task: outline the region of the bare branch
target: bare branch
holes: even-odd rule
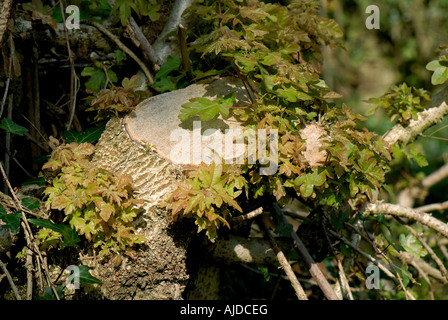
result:
[[[411,120],[408,126],[405,128],[400,124],[395,125],[385,136],[383,139],[391,145],[401,141],[407,144],[414,140],[427,129],[442,120],[448,113],[448,104],[445,102],[448,101],[448,88],[445,88],[431,99],[431,108],[418,113],[418,116],[417,120]]]
[[[416,208],[416,210],[424,212],[435,211],[440,210],[438,211],[442,211],[448,209],[448,201],[447,201],[440,203],[436,203],[423,206]]]
[[[142,51],[146,58],[152,65],[154,72],[158,72],[160,69],[160,62],[155,51],[147,39],[134,19],[131,16],[128,20],[128,25],[127,29],[135,43],[137,43],[137,46],[140,46]]]
[[[431,214],[422,212],[414,209],[408,208],[398,205],[386,203],[370,203],[366,205],[361,210],[361,215],[366,216],[373,214],[385,214],[394,216],[407,218],[418,222],[431,228],[438,232],[442,235],[448,238],[448,225],[445,223],[431,216]]]
[[[148,68],[140,58],[139,58],[125,45],[112,33],[100,24],[92,21],[89,21],[85,20],[84,23],[89,24],[95,27],[107,36],[116,43],[118,47],[131,57],[140,67],[143,71],[144,72],[150,86],[153,82],[154,84],[154,79],[151,72],[150,72]]]
[[[263,207],[259,207],[259,208],[252,211],[246,214],[233,218],[228,222],[232,224],[252,219],[262,214],[263,212]]]
[[[423,200],[426,195],[425,191],[443,180],[448,177],[448,163],[447,163],[423,179],[418,185],[407,188],[401,191],[398,196],[397,203],[405,207],[413,207],[414,205],[415,199]],[[419,208],[418,210],[424,211],[437,210],[442,210],[437,208],[433,209],[428,209],[422,210]]]
[[[308,300],[307,296],[302,287],[300,283],[294,273],[287,259],[284,254],[280,249],[275,240],[273,236],[270,234],[268,226],[266,222],[266,217],[260,221],[263,222],[259,225],[264,229],[265,234],[268,238],[272,248],[276,255],[278,260],[286,274],[299,300]]]
[[[165,63],[168,57],[178,52],[179,48],[178,44],[174,41],[170,39],[166,39],[167,35],[178,28],[179,24],[186,26],[185,22],[182,15],[186,8],[190,7],[194,2],[194,0],[176,0],[173,5],[170,15],[161,33],[154,43],[153,47],[159,58],[161,64]]]
[[[414,229],[409,226],[405,225],[406,229],[407,229],[419,240],[422,245],[430,255],[433,260],[435,261],[439,268],[444,278],[445,276],[445,283],[448,279],[448,274],[447,270],[443,264],[443,263],[438,257],[432,249],[422,238]]]
[[[0,260],[0,266],[5,274],[9,282],[17,300],[22,300],[19,293],[17,288],[14,283],[12,278],[6,267],[4,263]]]

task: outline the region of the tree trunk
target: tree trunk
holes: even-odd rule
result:
[[[123,255],[121,263],[118,267],[114,266],[112,261],[99,265],[97,271],[103,282],[102,291],[105,298],[110,299],[179,299],[188,276],[185,265],[186,251],[191,233],[187,230],[177,230],[170,227],[167,219],[165,210],[159,207],[165,195],[172,190],[175,180],[182,175],[179,168],[153,154],[147,152],[130,138],[122,126],[120,119],[112,119],[108,124],[96,148],[94,160],[98,166],[117,173],[125,173],[132,176],[139,198],[146,200],[141,209],[141,214],[135,224],[137,232],[148,240],[138,249],[133,257]]]
[[[135,228],[138,234],[144,236],[147,240],[144,244],[139,246],[134,253],[121,255],[121,262],[117,267],[117,258],[102,262],[95,269],[102,282],[102,294],[107,299],[180,299],[189,276],[186,266],[187,248],[196,231],[196,226],[187,221],[170,224],[167,218],[167,211],[159,206],[173,190],[177,180],[183,177],[182,166],[173,163],[175,159],[170,159],[170,150],[174,145],[170,138],[170,133],[174,130],[189,130],[189,124],[181,123],[177,116],[181,109],[181,105],[192,98],[205,96],[212,98],[225,95],[232,91],[236,91],[240,101],[244,96],[244,90],[238,79],[228,78],[191,86],[187,88],[156,96],[143,101],[131,114],[122,119],[116,118],[109,121],[95,149],[94,162],[97,166],[120,174],[124,173],[131,176],[139,199],[146,200],[141,207],[139,216],[135,223]],[[234,118],[224,120],[218,119],[208,125],[221,130],[238,126]],[[189,141],[184,145],[190,147]]]

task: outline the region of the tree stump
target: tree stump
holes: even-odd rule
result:
[[[169,140],[173,129],[193,133],[193,121],[181,122],[178,118],[182,104],[187,103],[191,98],[202,97],[212,98],[224,96],[230,92],[237,91],[237,103],[244,101],[246,93],[240,81],[234,78],[211,79],[203,83],[195,84],[183,89],[155,96],[140,103],[133,112],[122,118],[110,119],[96,147],[93,160],[97,166],[120,174],[124,173],[131,176],[139,198],[146,201],[141,207],[139,215],[134,224],[137,234],[144,236],[148,240],[143,244],[138,246],[133,254],[121,254],[121,263],[117,263],[117,258],[101,262],[96,268],[97,274],[103,283],[102,288],[103,297],[107,299],[181,299],[189,276],[186,263],[188,245],[197,233],[195,225],[182,221],[170,224],[167,211],[159,206],[173,190],[177,180],[183,178],[183,167],[195,164],[187,161],[180,163],[170,157],[174,146],[179,147],[179,142]],[[227,128],[236,128],[241,125],[234,118],[224,119],[219,118],[205,123],[202,129],[211,128],[219,129],[222,133]]]

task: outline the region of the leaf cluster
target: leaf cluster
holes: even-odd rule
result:
[[[117,175],[97,167],[90,161],[94,148],[93,144],[87,143],[78,144],[74,142],[69,144],[62,145],[53,151],[49,160],[43,167],[51,181],[51,186],[47,187],[44,192],[47,198],[45,203],[48,209],[53,209],[63,213],[62,218],[58,213],[53,219],[68,223],[78,234],[82,235],[96,247],[101,247],[101,255],[107,254],[111,250],[123,250],[137,243],[144,241],[140,236],[136,235],[131,223],[137,215],[136,205],[140,203],[134,196],[133,192],[132,179],[125,175]],[[59,230],[60,225],[42,225],[48,222],[36,222],[42,226],[46,227],[65,235],[64,230]]]
[[[87,111],[97,111],[96,120],[108,119],[109,118],[135,109],[136,105],[145,97],[145,93],[143,91],[135,90],[140,86],[139,82],[140,76],[135,75],[130,78],[123,78],[121,87],[115,86],[111,88],[106,88],[101,90],[96,94],[91,102],[91,108],[88,108]]]
[[[231,115],[238,116],[248,128],[266,130],[267,134],[275,129],[278,133],[278,174],[264,176],[259,173],[260,165],[273,156],[269,154],[255,163],[247,163],[240,166],[241,174],[249,185],[249,199],[272,195],[280,202],[285,203],[296,197],[313,207],[322,205],[336,209],[350,199],[361,201],[366,197],[375,200],[384,181],[391,155],[389,147],[379,136],[359,126],[365,118],[352,112],[347,106],[335,104],[334,100],[340,98],[339,94],[330,90],[321,76],[321,45],[338,45],[337,39],[343,35],[335,21],[318,15],[318,3],[314,1],[293,1],[287,6],[265,3],[261,1],[227,0],[216,2],[204,0],[189,9],[189,16],[193,18],[191,32],[191,50],[200,54],[202,59],[208,61],[208,65],[224,66],[223,72],[232,72],[243,81],[250,97],[254,97],[247,108],[231,108],[234,103],[223,103],[229,96],[211,101],[201,97],[183,105],[180,116],[183,121],[197,115],[204,121],[212,119],[220,115],[225,118]],[[310,143],[303,135],[305,128],[312,125],[319,129],[318,147],[315,151],[326,155],[319,163],[310,163],[305,154]],[[184,198],[174,198],[170,208],[174,208],[176,213],[187,208],[188,201]],[[183,186],[185,190],[201,191],[198,179],[192,187]],[[271,141],[268,137],[264,149],[271,150]],[[214,191],[209,189],[207,196],[214,198]],[[188,207],[189,215],[193,209]],[[221,208],[215,207],[214,212]]]
[[[158,20],[160,16],[159,14],[160,6],[157,0],[117,0],[114,5],[112,9],[111,14],[116,14],[120,20],[122,25],[126,27],[128,20],[132,15],[132,12],[136,14],[140,17],[144,16],[148,17],[153,21]]]
[[[428,106],[430,99],[430,95],[426,90],[410,87],[405,83],[397,86],[393,86],[390,90],[378,98],[372,98],[367,101],[371,106],[367,113],[369,115],[373,114],[379,107],[384,108],[391,119],[391,121],[397,120],[401,124],[405,126],[408,124],[411,119],[417,119],[417,113],[423,111]]]
[[[242,209],[235,199],[243,192],[243,188],[247,188],[247,182],[241,175],[241,171],[238,167],[225,164],[213,164],[207,165],[202,163],[197,170],[191,171],[185,181],[178,182],[175,190],[167,201],[163,206],[172,211],[172,219],[176,220],[182,217],[193,217],[198,228],[198,232],[206,229],[206,234],[212,242],[217,238],[217,230],[220,225],[225,225],[230,228],[227,218],[232,217],[232,211],[236,210],[242,213]]]
[[[182,64],[182,60],[177,54],[172,56],[168,57],[167,61],[162,65],[160,69],[155,76],[155,82],[150,86],[162,93],[169,91],[173,91],[178,89],[182,89],[190,83],[186,79],[188,74],[181,68]]]

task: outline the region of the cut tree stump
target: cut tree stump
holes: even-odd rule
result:
[[[122,254],[120,263],[117,267],[117,259],[112,259],[101,262],[95,268],[96,273],[103,283],[102,294],[105,299],[181,299],[186,284],[189,278],[186,262],[188,245],[197,233],[195,224],[180,222],[169,224],[168,213],[160,205],[174,189],[176,181],[183,178],[183,168],[196,164],[186,159],[172,158],[172,148],[181,146],[187,148],[191,147],[187,142],[169,141],[173,131],[193,134],[193,121],[181,122],[178,118],[182,104],[189,102],[190,98],[203,97],[211,98],[224,96],[233,91],[237,91],[237,104],[246,100],[246,93],[240,80],[233,78],[214,78],[202,83],[194,84],[186,88],[152,97],[140,103],[133,112],[122,118],[110,119],[96,147],[93,160],[97,166],[120,174],[124,173],[131,176],[139,199],[145,200],[134,225],[137,233],[148,240],[137,247],[132,255]],[[224,120],[220,119],[201,123],[202,134],[206,128],[222,129],[240,127],[239,122],[232,118]]]

